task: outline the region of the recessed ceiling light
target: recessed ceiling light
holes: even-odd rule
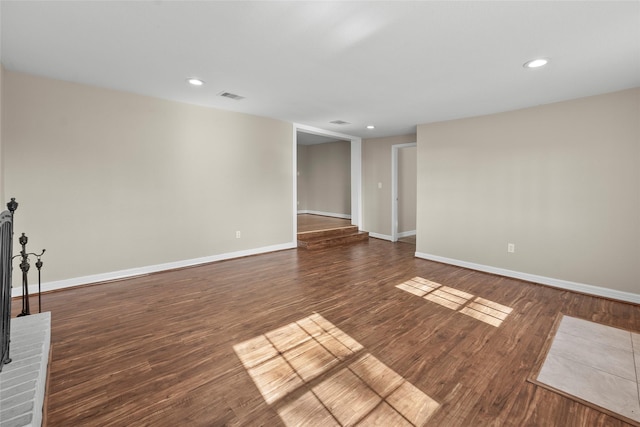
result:
[[[188,83],[194,86],[201,86],[205,83],[203,80],[196,78],[190,78],[186,80]]]
[[[528,68],[538,68],[544,66],[548,63],[548,60],[543,58],[539,58],[537,59],[531,60],[526,62],[523,66],[523,67]]]
[[[367,129],[375,129],[375,126],[373,125],[369,125],[368,124]]]

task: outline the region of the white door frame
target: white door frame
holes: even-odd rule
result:
[[[362,159],[362,138],[325,130],[306,125],[294,123],[293,130],[293,211],[294,215],[293,242],[297,241],[297,207],[297,132],[300,131],[310,134],[331,137],[342,140],[347,140],[351,142],[351,171],[351,223],[359,228],[362,226],[362,185],[361,181]]]
[[[410,143],[396,144],[392,145],[392,189],[392,195],[391,199],[392,205],[392,220],[391,229],[392,231],[391,238],[392,243],[398,241],[398,172],[399,174],[398,165],[398,157],[399,149],[411,147],[417,147],[417,142]]]

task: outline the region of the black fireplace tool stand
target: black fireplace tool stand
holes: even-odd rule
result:
[[[37,258],[35,265],[38,270],[38,304],[39,312],[41,312],[41,269],[43,265],[41,258],[45,252],[44,248],[40,254],[26,252],[26,246],[28,242],[28,238],[23,232],[19,240],[19,242],[22,247],[20,254],[13,257],[14,258],[21,257],[20,267],[22,274],[22,311],[17,317],[25,316],[30,314],[28,282],[28,273],[30,268],[29,257],[31,254]]]

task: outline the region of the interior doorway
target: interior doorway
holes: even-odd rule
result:
[[[323,138],[327,141],[348,141],[350,145],[350,197],[351,201],[350,206],[351,210],[350,215],[350,223],[359,227],[362,223],[361,176],[361,138],[299,124],[294,124],[294,136],[293,140],[294,148],[293,164],[294,178],[293,204],[294,218],[297,218],[298,208],[298,166],[297,162],[298,146],[298,135],[300,134]],[[294,223],[294,227],[293,240],[297,241],[297,219]]]
[[[392,232],[392,241],[396,242],[401,238],[405,238],[415,243],[416,229],[416,207],[417,195],[416,191],[417,179],[417,157],[416,153],[417,147],[417,143],[407,143],[403,144],[397,144],[392,146],[392,222],[391,226]]]
[[[297,202],[298,214],[308,214],[334,218],[351,219],[351,175],[350,171],[351,163],[350,158],[351,154],[350,141],[333,137],[313,135],[298,131],[297,136]]]

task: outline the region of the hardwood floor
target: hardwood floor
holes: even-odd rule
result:
[[[304,232],[323,230],[341,227],[351,226],[351,220],[318,215],[304,214],[297,214],[297,225],[299,233]]]
[[[52,356],[48,397],[48,426],[284,426],[278,412],[289,413],[289,402],[268,403],[233,347],[317,314],[361,346],[352,349],[373,357],[439,406],[426,421],[426,426],[624,426],[622,422],[527,381],[558,312],[634,331],[640,331],[640,310],[638,306],[562,291],[525,282],[414,258],[415,246],[372,239],[365,243],[313,251],[295,249],[215,263],[119,281],[43,294],[43,311],[52,311]],[[512,309],[498,328],[395,287],[416,276],[473,295]],[[355,360],[347,356],[305,386],[327,391],[323,378]],[[13,300],[14,315],[20,311],[20,300]],[[399,403],[411,406],[412,399]]]
[[[416,236],[414,235],[410,236],[404,237],[398,239],[398,242],[405,243],[409,244],[416,245]]]

